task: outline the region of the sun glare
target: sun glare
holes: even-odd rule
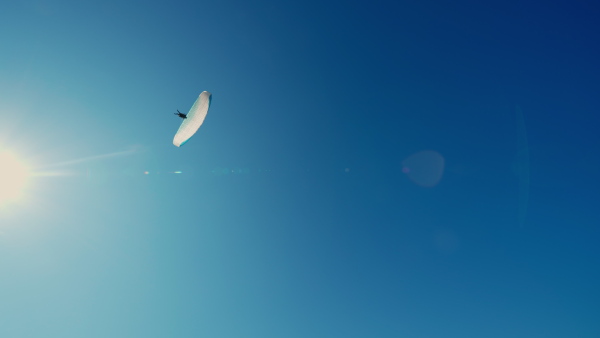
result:
[[[0,150],[0,206],[5,202],[18,199],[22,195],[28,179],[29,177],[29,170],[26,165],[10,152]]]

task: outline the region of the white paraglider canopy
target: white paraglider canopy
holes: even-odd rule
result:
[[[211,99],[211,93],[207,91],[203,91],[199,96],[189,111],[174,137],[173,144],[178,147],[184,145],[197,131],[204,121],[210,105]]]

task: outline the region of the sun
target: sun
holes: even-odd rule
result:
[[[16,200],[22,196],[30,176],[30,171],[27,165],[10,152],[6,151],[0,149],[0,206],[6,202]]]

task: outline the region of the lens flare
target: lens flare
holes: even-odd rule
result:
[[[429,150],[425,150],[412,155],[407,158],[402,162],[403,166],[402,171],[405,174],[416,184],[425,187],[433,187],[437,185],[443,176],[444,168],[444,158],[437,152]]]
[[[8,201],[16,200],[21,197],[30,175],[29,168],[13,154],[7,151],[0,150],[0,205]]]

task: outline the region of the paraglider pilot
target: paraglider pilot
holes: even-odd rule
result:
[[[173,113],[183,119],[186,119],[187,118],[186,114],[184,114],[180,112],[179,111],[179,110],[176,111],[179,113]]]

